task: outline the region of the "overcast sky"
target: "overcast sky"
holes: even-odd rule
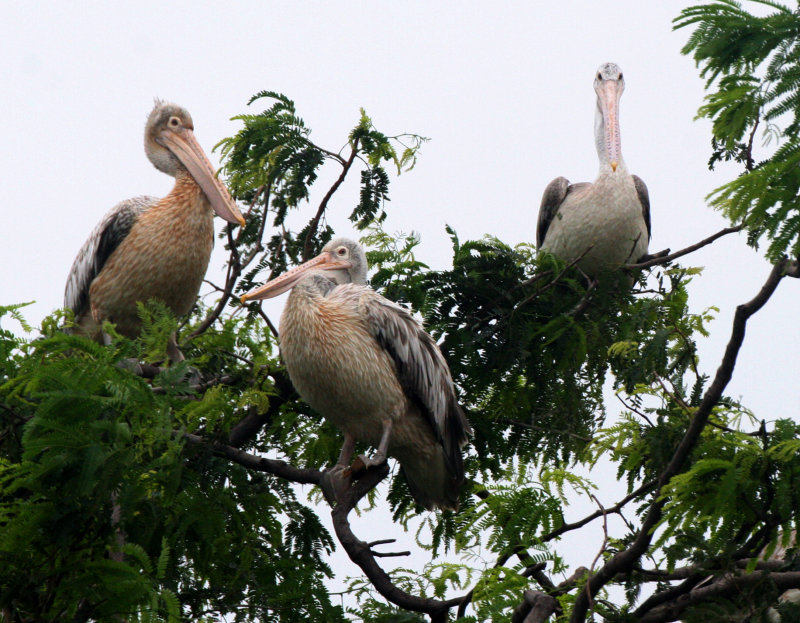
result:
[[[706,207],[703,196],[738,172],[730,167],[708,172],[709,126],[693,119],[705,91],[692,61],[678,53],[689,32],[671,32],[671,21],[685,3],[632,0],[549,2],[258,2],[239,3],[160,2],[0,3],[0,138],[3,244],[0,248],[0,304],[37,301],[24,312],[33,324],[62,304],[64,284],[74,256],[99,218],[118,201],[141,194],[165,195],[173,181],[152,167],[143,153],[143,126],[155,96],[184,105],[193,116],[196,135],[215,163],[214,144],[242,127],[230,118],[245,111],[248,97],[261,90],[281,91],[294,100],[317,143],[337,152],[364,107],[378,129],[388,134],[412,132],[429,137],[415,169],[393,181],[388,231],[419,231],[423,238],[418,257],[439,269],[451,258],[445,223],[456,228],[462,240],[490,233],[511,244],[534,241],[540,194],[551,179],[562,174],[572,181],[592,181],[598,168],[593,139],[593,74],[600,63],[613,60],[623,68],[627,86],[620,105],[622,148],[628,168],[646,181],[651,196],[653,233],[650,250],[680,249],[726,226],[726,221]],[[798,283],[783,283],[767,307],[751,321],[730,391],[767,420],[797,416],[800,400],[796,378]],[[734,306],[753,297],[770,270],[765,260],[745,245],[744,236],[730,236],[685,259],[685,264],[707,267],[690,292],[695,312],[714,304],[721,308],[710,339],[701,344],[701,367],[712,376],[727,342]],[[338,193],[331,204],[330,223],[342,234],[353,235],[345,219],[357,198],[353,190]],[[219,277],[219,255],[208,276]]]

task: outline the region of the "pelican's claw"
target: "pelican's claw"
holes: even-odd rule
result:
[[[382,452],[378,452],[372,457],[368,457],[364,455],[358,455],[353,464],[353,472],[357,473],[385,465],[387,461],[387,457]]]
[[[350,486],[352,473],[350,467],[341,464],[337,464],[323,472],[320,482],[320,487],[325,498],[331,506],[336,505]]]

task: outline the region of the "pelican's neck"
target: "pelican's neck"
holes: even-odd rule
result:
[[[177,171],[175,178],[175,184],[168,196],[162,202],[185,214],[190,212],[205,216],[206,215],[213,216],[213,211],[210,203],[205,194],[197,183],[185,169]]]
[[[604,116],[598,104],[595,113],[595,141],[599,162],[599,176],[610,175],[616,173],[627,173],[627,168],[622,155],[621,148],[621,141],[619,128],[617,123],[616,132],[610,132],[606,125]],[[616,171],[612,168],[609,153],[612,149],[616,152]]]
[[[292,290],[290,294],[290,299],[317,299],[327,297],[338,284],[333,281],[321,271],[313,271],[305,276]]]

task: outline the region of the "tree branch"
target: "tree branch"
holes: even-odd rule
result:
[[[218,455],[226,458],[249,469],[269,473],[300,484],[312,484],[319,485],[323,472],[312,468],[297,468],[281,460],[265,458],[244,451],[229,445],[208,440],[197,434],[179,432],[175,431],[177,435],[181,436],[194,445],[209,447]]]
[[[309,229],[304,242],[303,253],[303,261],[310,259],[311,249],[311,241],[317,230],[319,222],[324,212],[331,197],[338,189],[344,181],[358,153],[358,138],[353,143],[351,153],[347,161],[342,162],[342,171],[340,175],[328,191],[321,201],[316,213],[309,224]]]
[[[378,592],[391,602],[404,609],[431,615],[432,621],[446,621],[448,610],[460,602],[461,598],[444,601],[416,596],[402,590],[393,583],[391,578],[378,564],[369,544],[358,539],[351,530],[348,518],[349,512],[356,506],[357,502],[389,474],[388,463],[379,467],[367,470],[362,478],[356,481],[341,496],[331,513],[334,529],[340,543],[352,561],[359,566]]]
[[[700,587],[676,598],[667,603],[652,610],[637,620],[641,623],[660,623],[677,620],[687,608],[712,600],[733,597],[744,589],[756,587],[761,583],[767,583],[775,587],[779,591],[800,587],[800,571],[772,572],[756,571],[750,574],[725,576],[707,586]]]
[[[692,245],[674,253],[666,255],[656,254],[648,260],[637,263],[624,265],[623,268],[632,270],[646,268],[655,265],[668,263],[684,255],[686,255],[712,243],[719,238],[729,234],[738,232],[743,229],[744,225],[739,225],[726,228]]]
[[[540,591],[525,590],[523,594],[523,603],[516,607],[512,615],[512,623],[542,623],[548,619],[556,610],[558,606],[558,602],[555,598]]]
[[[658,479],[657,493],[636,537],[628,548],[614,555],[587,582],[587,590],[578,593],[570,621],[576,623],[584,621],[592,599],[616,575],[630,570],[647,550],[653,538],[653,531],[660,521],[665,500],[660,495],[661,491],[675,475],[679,473],[694,447],[714,407],[719,401],[725,388],[732,377],[738,354],[744,339],[747,320],[765,305],[783,278],[795,263],[784,259],[776,264],[758,294],[749,302],[738,306],[735,313],[731,334],[724,356],[711,385],[706,392],[671,460]]]

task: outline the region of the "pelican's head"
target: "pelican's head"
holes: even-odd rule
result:
[[[321,273],[328,279],[336,284],[354,283],[360,285],[366,285],[367,264],[365,254],[361,245],[354,241],[346,238],[336,238],[327,243],[319,255],[308,261],[291,269],[285,273],[252,290],[241,297],[242,303],[252,300],[261,300],[274,297],[294,287],[306,276],[311,273]]]
[[[622,159],[619,123],[619,101],[625,87],[622,70],[619,66],[614,63],[609,62],[601,65],[597,70],[594,81],[594,89],[597,95],[597,110],[595,128],[596,144],[601,163],[607,163],[615,172]]]
[[[155,106],[149,116],[145,128],[145,150],[148,157],[157,169],[174,177],[187,173],[191,176],[205,194],[214,211],[223,219],[245,226],[245,221],[226,188],[217,177],[213,167],[194,136],[192,119],[187,110],[175,104],[156,100]]]

